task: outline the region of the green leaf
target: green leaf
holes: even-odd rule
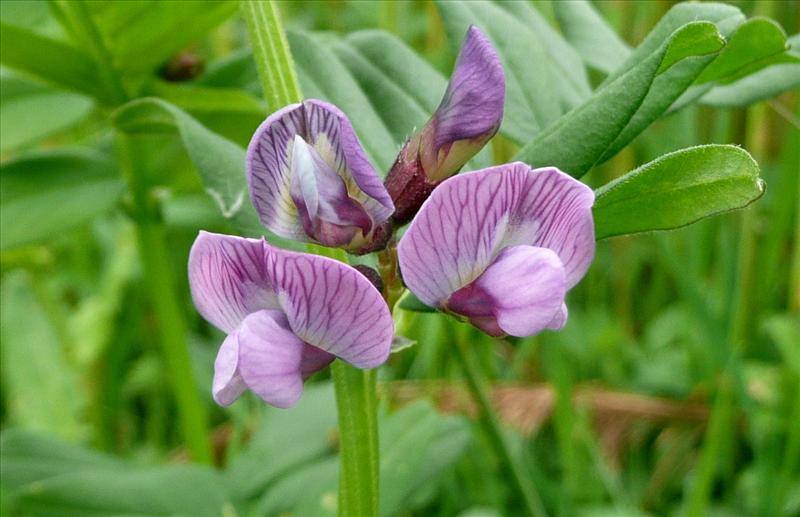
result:
[[[0,4],[0,21],[12,25],[29,29],[47,36],[58,38],[63,35],[57,22],[52,15],[47,2],[39,2],[27,0],[3,0]]]
[[[387,154],[397,151],[400,143],[409,137],[414,129],[422,127],[434,112],[446,87],[446,79],[403,43],[387,33],[373,30],[353,33],[333,47],[336,55],[356,80],[372,105],[381,107],[377,114],[392,136],[394,144]]]
[[[555,93],[561,98],[562,110],[565,112],[578,105],[590,95],[592,91],[587,72],[581,57],[574,47],[557,31],[550,24],[540,12],[529,3],[510,0],[497,1],[499,6],[503,8],[516,17],[539,37],[550,59],[551,72],[556,76],[555,82],[558,86]]]
[[[384,420],[381,430],[381,481],[380,502],[381,516],[397,515],[425,504],[426,500],[417,496],[425,491],[428,500],[437,494],[429,488],[439,483],[443,474],[463,455],[471,438],[469,424],[464,418],[440,416],[428,401],[420,401],[403,408]]]
[[[242,48],[209,63],[204,74],[195,83],[199,85],[214,87],[230,87],[242,89],[256,96],[262,96],[261,87],[256,67],[253,58],[251,50],[246,48]]]
[[[406,290],[398,301],[398,306],[399,308],[407,311],[429,313],[438,311],[436,309],[427,305],[417,298],[410,290]]]
[[[270,407],[266,408],[264,417],[259,421],[259,425],[248,445],[231,463],[225,473],[227,482],[239,499],[250,498],[262,493],[267,486],[285,476],[289,472],[325,456],[329,456],[333,451],[332,433],[338,424],[333,389],[330,383],[308,385],[299,403],[288,411]]]
[[[553,7],[559,24],[567,39],[576,49],[586,64],[602,72],[609,74],[619,67],[631,53],[631,49],[616,33],[596,10],[588,0],[574,0],[562,2],[554,2]]]
[[[506,93],[504,117],[500,131],[518,144],[526,142],[535,134],[555,120],[563,113],[557,92],[561,86],[555,81],[555,69],[552,65],[544,45],[538,35],[510,12],[490,2],[441,1],[437,2],[454,54],[458,50],[470,25],[475,23],[492,42],[503,63],[506,80]]]
[[[741,76],[743,70],[749,70],[752,65],[763,67],[768,59],[783,53],[788,49],[786,34],[778,24],[771,20],[764,18],[753,18],[742,24],[731,37],[725,48],[696,80],[698,84],[729,78],[735,79]]]
[[[519,152],[516,158],[535,166],[556,166],[576,177],[580,177],[603,159],[613,155],[613,151],[621,148],[661,114],[679,94],[673,86],[675,78],[664,75],[685,59],[714,53],[723,47],[723,41],[714,24],[709,22],[692,22],[675,31],[668,40],[644,60],[600,89],[582,105],[566,115],[539,135]],[[660,73],[666,77],[661,84],[667,88],[668,92],[650,96],[651,90]],[[681,91],[687,86],[680,85],[677,89]]]
[[[6,405],[10,422],[17,425],[73,440],[80,438],[83,432],[81,413],[83,400],[77,377],[66,360],[63,347],[55,328],[34,294],[31,278],[25,273],[17,271],[6,275],[2,284],[2,297],[0,307],[1,336],[3,345],[0,351],[0,361]]]
[[[266,108],[264,102],[241,88],[210,87],[194,83],[174,83],[163,81],[153,81],[143,92],[148,96],[158,97],[188,112],[209,129],[242,146],[247,145],[256,129],[265,118]]]
[[[701,98],[700,102],[707,105],[718,107],[744,107],[759,101],[776,96],[784,92],[800,87],[800,33],[785,40],[791,49],[766,67],[728,84],[717,85]]]
[[[339,475],[339,462],[337,457],[328,457],[305,465],[276,481],[267,491],[257,505],[254,515],[288,515],[323,517],[332,517],[336,516],[337,486]]]
[[[153,98],[133,100],[113,113],[114,124],[118,129],[130,133],[152,133],[177,131],[188,154],[198,170],[208,193],[216,203],[223,215],[234,223],[243,232],[252,235],[259,235],[263,233],[257,217],[250,203],[244,171],[245,157],[245,150],[236,144],[209,130],[183,110],[161,99]]]
[[[20,490],[17,503],[22,511],[28,514],[55,516],[89,515],[109,517],[123,515],[205,517],[218,517],[233,509],[219,476],[211,469],[197,465],[174,465],[154,467],[139,467],[131,465],[124,469],[94,469],[67,473],[28,485]]]
[[[244,90],[232,88],[215,88],[189,83],[178,83],[156,80],[149,85],[146,92],[150,96],[159,97],[168,102],[174,104],[178,107],[192,113],[218,113],[222,112],[251,114],[263,120],[266,110],[264,103]]]
[[[0,167],[0,178],[2,185],[0,192],[0,250],[45,240],[86,222],[113,207],[122,194],[124,185],[113,162],[93,152],[63,149],[58,151],[35,152],[4,163]]]
[[[777,96],[784,92],[800,88],[800,64],[787,63],[783,64],[773,65],[730,84],[715,87],[703,96],[699,102],[706,105],[723,108],[736,107],[745,107],[765,99]]]
[[[32,145],[50,136],[64,131],[86,117],[92,110],[94,106],[92,99],[82,95],[59,91],[24,80],[3,70],[0,74],[0,144],[0,153]]]
[[[671,38],[678,29],[693,22],[707,21],[715,24],[722,35],[731,33],[746,19],[738,8],[726,4],[710,2],[684,2],[673,6],[658,22],[645,38],[628,57],[622,65],[618,68],[605,80],[604,84],[608,84],[634,67],[658,50]]]
[[[90,57],[79,50],[65,43],[37,34],[30,30],[5,23],[0,23],[0,33],[3,43],[0,49],[0,63],[11,68],[34,76],[58,87],[87,94],[102,99],[103,95],[98,87],[97,70],[94,62]]]
[[[193,465],[179,465],[144,467],[25,431],[3,431],[0,446],[2,475],[0,481],[4,494],[14,499],[12,506],[24,515],[70,516],[74,515],[111,516],[125,515],[160,516],[200,516],[217,517],[230,514],[233,508],[221,477],[209,468]]]
[[[125,466],[122,462],[112,457],[57,440],[50,436],[22,429],[5,429],[0,437],[0,482],[5,489],[17,490],[27,485],[52,477],[72,472],[102,468],[109,469]]]
[[[800,343],[800,321],[791,314],[781,314],[772,316],[767,319],[763,323],[764,330],[781,354],[784,360],[784,364],[795,373],[793,374],[800,376],[800,348],[797,343]]]
[[[593,210],[597,239],[631,233],[678,228],[709,216],[746,206],[760,197],[764,191],[764,184],[759,175],[758,165],[747,152],[738,147],[729,145],[705,145],[682,150],[665,155],[613,181],[597,190],[595,204]]]
[[[185,47],[199,39],[209,30],[223,22],[236,11],[238,3],[222,0],[201,0],[169,2],[147,0],[134,2],[86,2],[85,4],[107,50],[111,56],[114,68],[126,75],[140,75],[150,72]],[[77,41],[82,39],[80,24],[72,23],[73,17],[71,11],[75,7],[70,0],[56,0],[52,4]]]

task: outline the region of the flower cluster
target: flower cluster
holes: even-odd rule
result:
[[[251,200],[263,225],[278,236],[363,254],[386,248],[396,228],[412,221],[397,245],[400,272],[407,288],[425,303],[466,320],[492,336],[529,336],[546,329],[560,329],[567,320],[565,293],[583,277],[594,255],[594,230],[591,212],[594,196],[592,190],[555,168],[534,169],[517,162],[454,176],[499,129],[504,109],[505,83],[501,62],[487,38],[475,27],[469,28],[441,103],[429,121],[404,144],[384,183],[371,165],[347,117],[335,106],[315,99],[288,106],[269,116],[255,132],[247,150],[246,171]],[[190,284],[195,305],[207,320],[228,334],[216,359],[213,392],[216,402],[227,406],[248,388],[274,407],[290,407],[301,397],[304,379],[339,358],[359,368],[375,368],[389,357],[394,330],[391,313],[376,285],[357,269],[325,257],[282,250],[265,241],[201,232],[192,248],[189,263]]]

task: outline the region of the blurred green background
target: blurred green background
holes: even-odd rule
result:
[[[583,178],[595,187],[669,151],[703,143],[732,143],[744,146],[761,165],[767,195],[747,209],[706,220],[676,231],[601,240],[589,275],[569,294],[570,322],[562,332],[496,342],[439,314],[398,313],[398,331],[419,344],[394,355],[378,374],[381,399],[381,506],[383,515],[495,516],[519,514],[519,506],[475,416],[451,347],[462,339],[479,352],[495,405],[549,512],[554,515],[629,516],[693,513],[720,516],[800,515],[800,107],[797,90],[740,109],[694,104],[658,121],[614,158]],[[214,406],[210,394],[213,360],[222,335],[203,321],[191,305],[185,271],[189,248],[199,229],[235,233],[203,189],[196,167],[175,135],[151,137],[133,158],[151,177],[146,205],[159,214],[156,230],[165,242],[166,289],[176,293],[177,332],[187,331],[194,392],[208,418],[208,429],[193,430],[211,441],[210,467],[188,462],[185,433],[181,435],[171,369],[149,295],[158,279],[147,278],[135,227],[141,216],[114,159],[114,132],[109,120],[115,101],[86,95],[94,84],[78,82],[68,90],[19,72],[36,66],[3,59],[0,100],[2,312],[2,469],[2,515],[326,515],[334,510],[337,477],[335,403],[324,372],[313,379],[299,407],[284,412],[268,408],[249,394],[227,410]],[[255,69],[247,65],[247,34],[235,4],[228,2],[89,2],[89,11],[119,50],[113,61],[126,72],[125,83],[180,105],[210,129],[244,146],[264,115]],[[308,1],[279,3],[287,28],[320,33],[320,41],[362,29],[382,29],[402,39],[446,78],[455,59],[438,10],[431,1],[402,2]],[[4,53],[19,30],[61,42],[93,36],[71,31],[58,2],[0,2]],[[627,45],[635,47],[672,5],[673,1],[594,1],[594,5]],[[791,35],[800,31],[800,4],[792,1],[731,2],[749,16],[770,15]],[[77,64],[46,46],[32,49],[28,58],[51,70]],[[491,145],[497,161],[510,156],[512,144],[500,136]],[[551,2],[534,5],[556,27]],[[194,97],[183,85],[218,90]],[[601,82],[605,74],[588,66],[593,86]]]

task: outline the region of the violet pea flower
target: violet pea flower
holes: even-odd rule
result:
[[[387,222],[394,209],[393,203],[381,180],[368,160],[349,120],[336,106],[319,100],[308,100],[282,108],[269,116],[257,129],[248,146],[246,157],[246,173],[251,199],[262,224],[279,236],[297,241],[318,243],[330,247],[338,247],[360,254],[381,247],[390,236]]]
[[[524,163],[517,162],[454,176],[438,186],[421,208],[398,245],[399,264],[405,284],[424,303],[463,318],[490,335],[530,336],[546,329],[561,329],[567,321],[565,295],[586,273],[595,252],[594,228],[591,210],[594,200],[593,191],[587,186],[555,168],[532,169]]]
[[[248,388],[272,406],[284,408],[293,406],[301,396],[305,379],[326,366],[338,357],[359,368],[374,368],[386,361],[389,355],[394,330],[391,315],[380,294],[370,281],[352,267],[325,257],[281,250],[262,240],[201,232],[192,247],[189,260],[189,279],[193,301],[204,318],[227,334],[216,358],[213,385],[213,397],[220,405],[228,406]]]
[[[397,210],[392,217],[396,225],[404,224],[410,220],[433,190],[440,182],[458,172],[468,160],[476,154],[497,131],[502,120],[505,94],[505,78],[501,62],[490,42],[477,27],[470,25],[459,53],[454,70],[441,103],[431,118],[422,129],[407,141],[387,176],[385,183]]]

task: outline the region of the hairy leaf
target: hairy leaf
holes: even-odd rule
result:
[[[566,115],[539,135],[519,152],[516,158],[535,166],[555,166],[579,178],[609,154],[609,149],[619,149],[662,113],[658,108],[666,109],[671,103],[672,92],[665,98],[654,99],[647,105],[645,101],[659,75],[665,73],[682,60],[715,53],[723,46],[723,41],[714,24],[707,22],[692,22],[675,31],[669,39],[654,52],[638,64],[600,89],[582,105]]]
[[[705,217],[746,206],[761,196],[765,187],[757,164],[747,152],[738,147],[730,145],[704,145],[681,150],[663,156],[613,181],[597,190],[593,211],[597,239],[618,235],[647,231],[672,229],[687,225]]]

